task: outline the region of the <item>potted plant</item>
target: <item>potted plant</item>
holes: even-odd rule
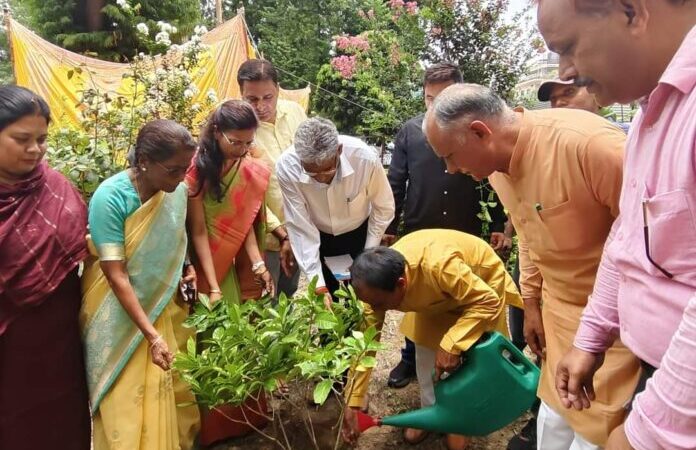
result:
[[[338,300],[329,311],[324,305],[322,298],[315,294],[316,280],[312,280],[306,294],[288,300],[283,294],[275,305],[268,299],[237,304],[221,301],[211,306],[205,295],[185,324],[198,330],[199,342],[189,340],[186,352],[177,355],[174,367],[190,385],[200,405],[215,413],[215,433],[205,429],[200,442],[205,445],[232,435],[237,424],[255,431],[284,448],[292,448],[283,424],[283,412],[276,402],[265,402],[266,394],[279,391],[283,401],[292,401],[288,395],[278,390],[282,383],[293,385],[314,383],[313,396],[314,403],[322,405],[332,393],[343,406],[343,395],[335,386],[342,381],[348,369],[362,370],[375,364],[374,352],[380,348],[375,327],[366,327],[363,316],[363,307],[351,287],[337,291]],[[300,414],[311,442],[319,449],[306,402]],[[261,430],[266,422],[273,422],[275,434]],[[302,408],[296,401],[293,406]]]

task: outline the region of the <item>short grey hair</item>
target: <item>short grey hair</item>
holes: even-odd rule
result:
[[[437,96],[432,105],[431,110],[437,124],[444,129],[449,128],[463,119],[471,120],[498,119],[508,115],[510,110],[504,101],[489,88],[476,84],[458,83],[448,87]]]
[[[339,146],[338,133],[336,126],[329,120],[318,117],[314,117],[303,122],[298,128],[295,135],[294,148],[302,163],[322,163],[335,158]]]

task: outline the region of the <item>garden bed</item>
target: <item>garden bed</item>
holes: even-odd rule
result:
[[[378,353],[377,362],[370,385],[370,414],[377,416],[384,416],[419,407],[418,385],[415,381],[403,389],[392,389],[385,387],[389,372],[399,359],[403,338],[398,329],[402,313],[392,311],[387,314],[381,340],[387,349]],[[400,430],[390,427],[370,429],[361,437],[357,449],[362,450],[393,449],[411,449],[438,450],[446,448],[443,439],[433,435],[417,446],[407,445],[402,439]],[[329,400],[321,409],[313,409],[311,413],[318,441],[322,449],[333,449],[335,428],[340,412],[335,401]],[[476,438],[469,448],[473,450],[504,450],[510,437],[520,430],[526,421],[526,417],[501,430],[483,438]],[[274,445],[259,435],[251,435],[245,438],[232,440],[213,446],[211,450],[227,450],[250,449],[267,450],[274,449]],[[285,414],[289,418],[285,423],[286,431],[290,437],[294,449],[303,450],[313,448],[307,437],[301,418]],[[298,392],[294,399],[295,403],[305,401]],[[274,429],[270,425],[264,431],[272,434]]]

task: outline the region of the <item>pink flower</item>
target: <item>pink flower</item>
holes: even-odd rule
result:
[[[405,4],[406,10],[409,15],[413,15],[417,14],[418,10],[417,2],[415,1],[410,1]]]
[[[373,9],[370,9],[367,14],[368,18],[372,20],[375,18],[375,13]]]
[[[358,13],[359,17],[363,19],[366,19],[367,17],[366,13],[362,10],[359,10]]]
[[[349,56],[345,55],[340,56],[336,57],[331,60],[331,65],[334,69],[334,70],[338,71],[342,78],[347,79],[351,79],[354,74],[356,69],[357,57],[354,55]]]
[[[390,0],[389,2],[389,6],[393,9],[398,9],[404,7],[405,3],[403,0]]]
[[[431,32],[432,35],[434,36],[438,36],[442,34],[442,28],[440,27],[432,27]]]
[[[369,42],[365,39],[359,36],[347,36],[343,35],[336,38],[336,46],[339,50],[344,51],[364,51],[368,50],[370,46]]]

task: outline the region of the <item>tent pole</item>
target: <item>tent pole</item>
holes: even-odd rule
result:
[[[11,27],[11,20],[12,16],[10,7],[8,2],[6,0],[3,4],[3,23],[5,28],[8,44],[9,55],[10,63],[13,69],[13,73],[16,78],[15,70],[14,60],[12,40]]]
[[[216,3],[216,25],[218,25],[222,24],[223,20],[223,13],[222,0],[216,0],[215,5]]]

